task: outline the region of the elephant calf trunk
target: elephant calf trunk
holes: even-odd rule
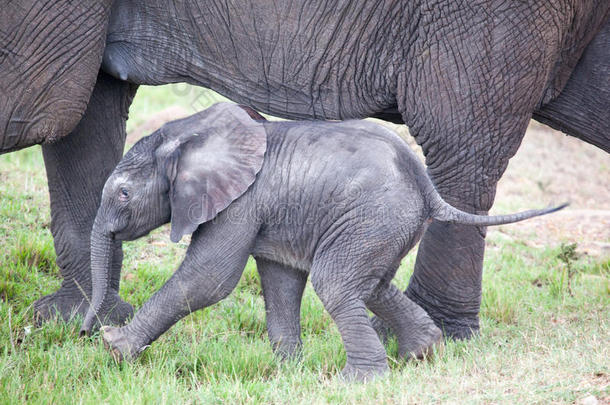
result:
[[[90,333],[95,328],[100,325],[106,314],[112,308],[106,308],[110,305],[108,298],[111,295],[109,282],[112,269],[112,265],[114,241],[110,232],[104,232],[99,225],[101,221],[98,216],[95,221],[91,235],[91,260],[92,282],[92,300],[81,329],[81,335]]]

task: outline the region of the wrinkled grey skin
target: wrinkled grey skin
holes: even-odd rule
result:
[[[192,232],[192,240],[182,264],[169,281],[142,306],[128,325],[120,328],[105,327],[102,338],[118,359],[132,359],[182,317],[224,299],[238,283],[249,254],[257,258],[267,310],[269,336],[276,351],[291,356],[300,344],[299,307],[307,276],[340,331],[348,355],[343,376],[361,380],[388,370],[385,351],[367,315],[367,307],[386,322],[398,336],[400,354],[421,357],[441,340],[441,332],[424,310],[390,283],[403,256],[416,244],[430,220],[483,226],[512,222],[557,210],[549,209],[496,217],[477,216],[457,210],[442,200],[417,158],[399,137],[379,125],[364,121],[326,122],[268,122],[252,119],[247,111],[234,104],[220,103],[200,113],[166,125],[152,135],[138,142],[124,157],[106,183],[92,233],[93,302],[82,329],[87,333],[96,324],[95,311],[102,315],[109,309],[105,301],[112,273],[112,245],[118,240],[132,240],[171,220],[171,239],[175,242]]]
[[[46,319],[56,306],[64,319],[87,310],[81,291],[90,292],[89,250],[87,242],[105,178],[117,162],[123,147],[126,112],[136,87],[97,73],[102,59],[104,71],[133,83],[156,84],[184,81],[214,89],[234,100],[285,118],[347,119],[374,116],[407,124],[426,155],[429,173],[442,196],[453,205],[469,212],[485,214],[493,203],[496,184],[519,145],[530,117],[610,151],[610,28],[608,0],[535,0],[524,2],[482,0],[467,2],[432,0],[309,2],[166,0],[132,0],[112,1],[24,1],[12,1],[0,8],[0,153],[43,142],[52,209],[52,230],[64,283],[58,292],[35,303],[37,312]],[[465,338],[478,329],[485,228],[433,222],[423,237],[407,295],[426,309],[447,335]],[[119,263],[121,252],[117,244],[115,255]],[[123,320],[129,310],[116,316]]]
[[[137,86],[116,79],[100,71],[112,1],[22,0],[5,2],[0,7],[0,154],[41,143],[49,187],[51,211],[51,229],[63,282],[58,291],[37,301],[34,306],[38,320],[44,320],[59,315],[67,320],[78,314],[84,315],[88,308],[86,295],[90,296],[91,284],[89,243],[91,230],[105,180],[120,159],[123,153],[127,112]],[[109,320],[120,322],[133,313],[130,305],[118,300]],[[114,256],[115,267],[120,270],[122,251],[117,243]],[[114,290],[119,291],[119,277],[113,277],[111,283]]]

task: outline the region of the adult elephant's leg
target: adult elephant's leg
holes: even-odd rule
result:
[[[430,9],[421,22],[435,37],[424,36],[403,74],[399,74],[397,98],[399,110],[425,155],[429,174],[442,197],[457,208],[473,213],[486,214],[493,204],[497,182],[520,144],[533,110],[540,101],[560,51],[547,41],[557,36],[557,26],[546,20],[548,14],[527,12],[529,5],[524,4],[517,8],[506,7],[467,9],[458,6],[447,9]],[[432,222],[424,235],[419,248],[414,273],[406,292],[407,296],[424,308],[446,335],[457,338],[468,338],[479,329],[482,269],[485,241],[485,228]],[[477,24],[434,24],[447,19],[458,21],[477,21]],[[495,18],[490,19],[488,13],[493,13]],[[517,14],[525,18],[514,18]]]
[[[85,315],[91,294],[90,249],[90,234],[93,221],[96,214],[105,180],[122,156],[126,134],[125,125],[129,106],[138,87],[117,80],[104,73],[100,72],[85,115],[71,134],[52,144],[42,146],[49,187],[51,211],[51,231],[53,235],[58,264],[63,280],[61,287],[57,292],[39,299],[34,305],[37,317],[41,322],[58,315],[67,321],[77,314]],[[117,241],[114,256],[114,269],[111,284],[113,290],[118,293],[122,255],[121,245]],[[131,306],[119,300],[117,295],[116,309],[111,321],[122,322],[133,313]]]
[[[407,296],[426,310],[446,336],[461,339],[470,337],[479,330],[479,312],[482,292],[481,287],[486,228],[452,224],[433,221],[427,229],[420,243],[413,275],[406,291]],[[470,134],[468,129],[446,129],[447,133],[460,134],[458,139],[448,139],[437,135],[436,145],[425,148],[428,173],[441,195],[449,204],[468,212],[486,215],[494,200],[497,182],[506,168],[508,160],[515,152],[523,136],[530,116],[523,117],[503,120],[502,128],[510,128],[509,133],[493,134],[493,129],[481,129],[482,122],[472,124],[484,133],[482,137]]]
[[[467,338],[479,330],[479,311],[481,299],[481,287],[482,269],[485,240],[484,229],[446,224],[435,221],[430,226],[421,241],[412,278],[406,291],[407,296],[424,308],[446,335],[458,339]]]
[[[427,229],[420,243],[413,275],[406,291],[407,296],[425,309],[447,336],[460,339],[469,337],[479,329],[479,311],[481,299],[481,287],[486,228],[451,224],[433,221]],[[424,146],[429,175],[443,198],[452,205],[464,211],[485,215],[491,207],[495,196],[496,184],[507,166],[508,160],[515,152],[524,134],[529,118],[528,114],[518,118],[505,118],[499,128],[510,128],[508,133],[494,133],[493,128],[481,129],[482,122],[473,123],[473,127],[483,132],[484,136],[475,136],[469,129],[451,128],[450,124],[442,131],[453,135],[456,139],[427,133],[428,139],[437,138],[428,147]]]
[[[481,302],[483,261],[485,242],[486,228],[451,224],[437,221],[433,221],[427,229],[420,243],[413,275],[406,291],[408,297],[424,308],[446,335],[458,339],[468,338],[479,330],[479,311]],[[449,145],[456,160],[443,153],[442,163],[429,165],[428,172],[442,197],[450,204],[464,211],[485,215],[491,207],[495,196],[496,184],[506,167],[508,159],[516,150],[525,131],[528,119],[524,118],[513,123],[512,137],[505,137],[493,143],[472,144],[472,142],[457,143]],[[427,157],[428,163],[437,157],[435,152],[429,151]],[[496,151],[498,144],[502,144],[506,147]]]

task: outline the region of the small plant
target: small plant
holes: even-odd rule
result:
[[[546,192],[548,188],[548,187],[551,183],[550,179],[546,181],[538,180],[536,183],[538,187],[542,192]]]
[[[560,251],[556,257],[565,264],[565,266],[562,272],[561,281],[563,287],[563,280],[566,279],[567,281],[567,289],[570,296],[573,296],[571,285],[571,281],[576,271],[573,266],[574,261],[578,260],[579,255],[576,251],[577,247],[577,243],[562,243],[560,247]]]

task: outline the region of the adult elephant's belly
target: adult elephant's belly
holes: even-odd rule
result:
[[[237,102],[248,104],[261,111],[287,118],[343,119],[372,116],[396,104],[393,81],[396,44],[390,34],[395,29],[389,19],[396,4],[379,5],[374,2],[356,1],[334,6],[334,11],[298,7],[292,2],[259,2],[255,9],[245,0],[243,8],[213,7],[214,1],[191,0],[174,4],[170,7],[152,2],[116,2],[112,13],[103,65],[104,70],[118,78],[140,84],[161,84],[175,82],[186,82],[210,88]]]

